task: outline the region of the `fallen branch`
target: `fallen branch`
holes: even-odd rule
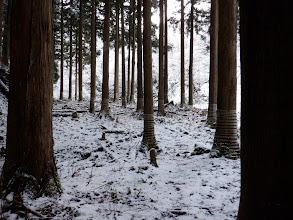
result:
[[[15,200],[12,201],[12,202],[17,205],[21,207],[27,211],[41,218],[44,218],[44,216],[43,216],[39,213],[38,212],[33,210],[29,208],[23,204]]]

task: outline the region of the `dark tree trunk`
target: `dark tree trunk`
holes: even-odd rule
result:
[[[8,6],[7,7],[7,11],[4,26],[3,40],[2,51],[2,62],[6,65],[10,64],[9,63],[10,49],[10,29],[11,9],[11,0],[8,0],[7,2]]]
[[[184,105],[185,103],[185,74],[184,55],[184,0],[181,0],[181,105]]]
[[[79,63],[78,61],[79,65],[79,101],[81,101],[83,100],[82,83],[82,69],[83,69],[82,65],[83,55],[82,50],[83,50],[82,46],[83,42],[82,40],[83,30],[83,19],[82,15],[83,11],[83,0],[80,0],[80,13],[79,30]]]
[[[156,141],[154,133],[154,121],[153,100],[152,67],[152,51],[151,28],[151,0],[143,0],[143,16],[144,20],[143,41],[143,51],[144,73],[144,87],[145,91],[144,98],[144,125],[143,144],[145,144],[149,150],[156,146]]]
[[[293,182],[292,178],[293,168],[292,157],[293,153],[292,142],[292,108],[293,104],[292,93],[292,52],[293,48],[292,39],[292,10],[283,1],[262,0],[257,2],[240,1],[240,11],[241,19],[240,23],[241,51],[241,92],[242,96],[241,105],[241,196],[238,220],[257,219],[289,219],[292,214],[292,188]]]
[[[131,20],[130,11],[129,14],[129,20],[128,18],[129,22],[129,30],[128,34],[129,32],[128,45],[128,66],[127,83],[127,103],[129,103],[130,99],[130,80],[131,64]]]
[[[215,124],[217,116],[216,116],[217,108],[217,104],[218,74],[218,25],[219,19],[218,21],[219,16],[218,11],[218,0],[212,0],[211,3],[211,19],[210,50],[210,66],[209,87],[209,98],[208,115],[208,119],[207,117],[208,124],[213,125]]]
[[[110,9],[110,1],[106,1],[105,4],[105,12],[104,21],[103,40],[103,74],[102,93],[102,97],[101,110],[105,115],[109,115],[109,29]]]
[[[193,105],[193,58],[194,58],[193,54],[193,50],[194,44],[193,45],[194,37],[194,4],[194,0],[191,0],[191,8],[190,25],[191,30],[190,37],[190,57],[189,74],[189,105]]]
[[[142,33],[141,28],[142,18],[141,20],[142,15],[141,10],[142,4],[142,0],[138,0],[137,13],[138,20],[137,31],[137,111],[139,112],[143,111],[143,94],[142,77],[143,79],[142,72]]]
[[[159,35],[159,82],[158,101],[158,114],[160,115],[164,115],[164,56],[163,45],[164,41],[163,36],[164,31],[163,16],[163,0],[161,0],[159,1],[160,7],[160,16]]]
[[[135,50],[136,52],[135,43],[135,0],[133,0],[132,3],[132,8],[133,12],[132,19],[132,65],[131,82],[131,87],[130,102],[133,103],[134,101],[134,90],[135,74]]]
[[[72,99],[72,83],[73,63],[72,47],[73,43],[73,29],[72,31],[73,27],[72,18],[68,18],[70,19],[70,31],[69,29],[70,33],[69,32],[70,36],[70,40],[69,45],[70,43],[69,47],[70,45],[69,51],[70,49],[69,54],[70,61],[69,68],[69,94],[68,98],[71,99]],[[73,0],[70,0],[70,7],[73,7]]]
[[[3,0],[0,0],[0,63],[2,60],[2,26],[3,12]]]
[[[74,57],[76,57],[75,66],[75,100],[77,100],[78,92],[78,60],[79,62],[78,55],[78,32],[76,32],[76,45],[75,52],[76,56]]]
[[[124,18],[124,0],[121,0],[121,26],[122,31],[121,36],[122,34],[121,38],[122,56],[122,106],[126,107],[126,84],[125,61],[125,35]]]
[[[168,103],[169,102],[168,97],[168,26],[167,9],[167,0],[165,0],[165,25],[164,34],[165,38],[164,47],[164,103]]]
[[[6,158],[3,170],[3,189],[14,191],[17,194],[27,189],[32,189],[34,193],[39,193],[41,194],[51,180],[55,180],[57,173],[54,160],[53,147],[52,114],[53,80],[54,62],[52,20],[52,1],[46,1],[18,0],[12,0],[11,39],[11,60],[9,104],[8,117],[7,140]],[[29,185],[33,188],[25,187]]]
[[[214,157],[224,156],[228,158],[237,158],[239,155],[239,147],[237,135],[237,124],[236,101],[236,88],[237,84],[236,65],[236,55],[237,33],[237,21],[236,16],[237,12],[236,5],[236,0],[228,0],[224,2],[219,2],[219,44],[218,48],[219,50],[218,57],[219,61],[218,72],[219,79],[218,83],[218,96],[217,100],[218,104],[217,115],[217,124],[213,147],[211,152],[211,156]]]
[[[94,113],[95,112],[95,108],[96,90],[96,27],[95,29],[96,23],[95,21],[96,17],[96,9],[95,0],[91,0],[91,89],[90,108],[90,113]]]
[[[64,13],[64,7],[63,0],[61,0],[61,31],[60,29],[61,35],[61,52],[60,69],[60,100],[63,100],[63,89],[64,81],[63,83],[64,77],[64,68],[63,64],[64,60],[64,21],[63,17]]]
[[[115,32],[116,30],[115,37],[115,67],[114,84],[114,102],[119,100],[119,20],[120,4],[120,0],[116,0],[116,25]]]

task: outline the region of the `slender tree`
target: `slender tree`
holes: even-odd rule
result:
[[[165,14],[164,12],[165,18],[165,23],[164,34],[165,38],[164,43],[164,103],[168,103],[169,102],[168,97],[168,25],[167,8],[167,0],[163,0],[165,1]]]
[[[83,46],[82,47],[83,42],[82,38],[83,32],[83,15],[82,17],[83,11],[83,0],[80,0],[80,12],[79,29],[79,63],[78,61],[79,67],[79,86],[79,101],[82,101],[83,99],[82,79],[83,60],[83,52],[82,54]]]
[[[91,0],[91,89],[90,108],[90,112],[93,113],[95,112],[95,108],[96,90],[96,27],[96,21],[95,23],[96,17],[96,5],[95,0]]]
[[[50,192],[55,193],[52,187],[56,182],[57,171],[55,166],[53,150],[52,113],[53,81],[54,62],[52,20],[52,1],[12,0],[11,33],[11,58],[10,85],[8,117],[7,140],[6,157],[2,175],[2,188],[8,195],[12,190],[15,195],[20,195],[25,190],[31,190],[37,195],[42,195],[50,186]]]
[[[2,26],[3,12],[3,0],[0,0],[0,63],[2,60]]]
[[[143,58],[144,66],[143,64],[144,70],[144,87],[145,91],[144,96],[144,127],[143,142],[147,147],[149,151],[156,146],[156,141],[154,133],[154,119],[153,102],[152,67],[152,52],[151,29],[151,0],[143,0],[143,16],[144,20],[143,39]]]
[[[160,16],[159,35],[159,82],[158,101],[158,114],[160,115],[164,115],[164,50],[163,46],[164,42],[163,36],[164,30],[164,24],[163,19],[164,21],[163,10],[163,0],[161,0],[159,1],[160,7]]]
[[[129,20],[128,18],[129,26],[129,30],[128,34],[129,32],[128,43],[128,66],[127,83],[127,103],[129,103],[130,99],[130,84],[131,80],[130,76],[131,70],[131,36],[132,32],[131,21],[131,16],[129,11]]]
[[[142,35],[141,26],[142,18],[141,20],[142,15],[141,10],[142,4],[142,0],[138,0],[137,11],[137,18],[138,22],[137,27],[137,111],[139,112],[143,111],[143,95],[142,76]]]
[[[118,100],[119,100],[119,20],[120,4],[120,0],[116,0],[116,23],[115,32],[116,30],[115,37],[115,67],[114,84],[114,102]]]
[[[211,3],[211,22],[210,43],[210,66],[209,87],[209,96],[208,117],[208,124],[213,125],[215,124],[217,116],[216,117],[217,107],[217,103],[218,73],[218,25],[219,19],[218,21],[219,16],[218,11],[218,0],[212,0]]]
[[[122,56],[122,106],[126,107],[126,84],[125,67],[125,35],[124,18],[124,0],[121,0],[121,30],[122,28],[121,34],[121,38]]]
[[[132,12],[133,10],[132,19],[132,64],[131,81],[131,87],[130,102],[134,102],[134,90],[135,72],[135,53],[136,49],[135,46],[135,22],[136,18],[135,17],[136,5],[135,0],[133,0],[132,2],[131,0],[132,6]]]
[[[70,40],[69,45],[70,43],[69,48],[69,94],[68,98],[71,99],[72,99],[72,82],[73,66],[73,35],[73,20],[70,16],[69,21],[70,19],[69,35],[69,39],[70,37],[69,42]],[[73,7],[73,0],[70,0],[70,7]]]
[[[293,79],[292,70],[292,55],[293,45],[292,40],[293,34],[289,30],[293,29],[292,20],[292,10],[283,1],[262,0],[253,3],[248,1],[240,1],[241,75],[241,193],[238,220],[255,219],[289,219],[292,214],[292,189],[293,181],[290,175],[293,171],[293,167],[291,155],[293,154],[292,141],[292,132],[293,134],[291,111],[293,104],[291,88]]]
[[[63,89],[64,81],[63,83],[64,77],[64,64],[63,66],[64,60],[64,5],[63,0],[61,0],[61,25],[60,29],[61,35],[61,51],[60,68],[60,100],[63,100]]]
[[[236,0],[228,0],[224,2],[219,2],[219,49],[218,57],[219,61],[218,72],[219,77],[218,86],[218,98],[217,121],[216,130],[213,147],[212,146],[211,156],[214,157],[224,156],[228,158],[237,158],[239,155],[239,147],[237,135],[237,125],[236,102],[236,88],[237,84],[236,65],[237,22],[236,14],[237,16]]]
[[[184,105],[185,103],[185,76],[184,53],[184,0],[181,0],[181,105]]]
[[[78,48],[78,33],[76,30],[76,39],[75,39],[76,41],[75,46],[76,44],[75,53],[75,59],[76,57],[75,64],[75,100],[77,100],[78,92],[78,60],[79,62],[78,56],[78,52],[77,54]]]
[[[193,44],[194,38],[194,29],[194,0],[191,0],[190,4],[191,4],[190,24],[190,57],[189,74],[189,105],[193,106],[193,61],[194,55],[193,57],[193,52],[194,42]]]
[[[104,12],[105,10],[104,21],[103,40],[103,76],[102,91],[102,95],[101,112],[105,114],[105,115],[109,115],[109,29],[110,9],[110,1],[106,1],[104,8],[105,6]]]

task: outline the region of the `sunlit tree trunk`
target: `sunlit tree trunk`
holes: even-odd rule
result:
[[[105,115],[109,115],[109,29],[110,9],[110,1],[106,1],[105,4],[104,8],[105,12],[104,19],[103,41],[103,76],[102,91],[102,95],[101,112],[105,114]]]
[[[227,0],[219,2],[219,36],[218,57],[219,61],[218,70],[218,95],[217,102],[218,102],[216,131],[213,146],[211,152],[211,157],[217,157],[224,156],[228,158],[237,158],[239,155],[239,146],[237,134],[237,124],[236,101],[236,89],[237,85],[236,62],[237,53],[236,55],[237,33],[237,21],[236,17],[237,11],[236,4],[236,0]]]
[[[208,124],[213,125],[215,124],[217,116],[216,117],[217,107],[217,100],[218,78],[218,25],[219,19],[218,21],[219,16],[218,11],[218,0],[212,0],[211,3],[211,22],[210,43],[210,66],[209,87],[209,98],[208,115],[208,119],[207,117]]]
[[[293,200],[291,196],[292,192],[293,180],[291,175],[293,171],[292,154],[293,156],[292,139],[293,127],[292,110],[293,103],[292,94],[292,55],[293,45],[292,41],[293,35],[290,31],[293,27],[292,20],[292,9],[281,1],[262,0],[254,2],[240,0],[240,12],[241,18],[240,22],[241,56],[241,175],[241,194],[238,220],[259,219],[290,219],[292,215]]]
[[[194,0],[191,0],[191,8],[190,25],[191,30],[190,35],[190,57],[189,74],[189,105],[193,105],[193,61],[194,55],[193,57],[193,52],[194,42],[193,44],[194,38],[194,4]]]
[[[96,17],[96,9],[95,0],[91,0],[91,89],[90,108],[90,112],[93,113],[95,112],[95,108],[96,90],[96,27],[95,29],[96,23],[95,21]]]
[[[159,35],[159,82],[158,101],[158,114],[160,115],[164,115],[164,50],[163,46],[164,42],[163,36],[164,30],[163,17],[163,0],[161,0],[159,1],[160,7],[160,16]]]
[[[125,35],[124,18],[124,0],[121,0],[121,28],[122,30],[121,34],[121,38],[122,56],[122,106],[126,107],[126,81],[125,64]]]
[[[184,55],[185,52],[184,47],[184,0],[181,0],[181,105],[184,105],[185,103],[185,74]]]
[[[143,79],[142,72],[142,33],[141,28],[142,18],[141,20],[142,15],[141,10],[142,4],[142,0],[138,0],[137,13],[138,24],[137,27],[137,111],[139,112],[143,111],[143,88],[142,83]]]
[[[52,20],[52,1],[12,0],[11,33],[11,60],[10,83],[8,118],[7,139],[6,158],[2,174],[2,189],[12,190],[17,195],[26,190],[32,190],[35,195],[41,195],[49,185],[56,182],[57,173],[54,160],[53,147],[52,116],[53,79],[54,63]],[[51,187],[50,192],[54,193]]]

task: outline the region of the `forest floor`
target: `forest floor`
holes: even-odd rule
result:
[[[142,141],[143,125],[143,117],[135,112],[135,105],[129,105],[126,109],[115,103],[110,103],[111,118],[106,118],[97,114],[88,113],[88,102],[62,101],[55,101],[53,114],[54,146],[56,162],[63,192],[61,195],[33,199],[27,194],[23,195],[24,205],[48,218],[57,219],[121,219],[125,220],[134,219],[172,219],[229,220],[236,219],[240,194],[240,160],[231,160],[223,158],[210,158],[208,153],[197,155],[194,150],[198,147],[211,149],[215,130],[206,125],[207,110],[187,106],[182,108],[176,105],[169,105],[166,109],[166,116],[155,116],[155,135],[161,152],[157,155],[158,169],[149,164],[149,155],[138,152]],[[7,109],[2,108],[0,125],[1,135],[6,136],[6,125]],[[20,216],[10,211],[1,214],[0,216],[9,219],[15,219]],[[11,197],[11,194],[4,200],[0,200],[0,210]],[[0,168],[2,167],[5,157],[0,157]],[[77,118],[72,117],[72,113],[77,111]],[[34,214],[28,214],[28,218],[34,218]]]

